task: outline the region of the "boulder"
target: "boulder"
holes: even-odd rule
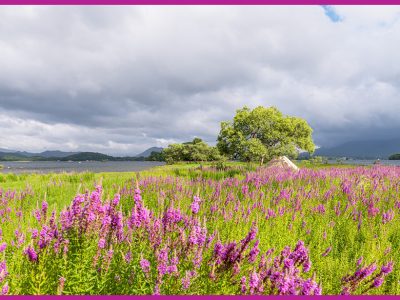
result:
[[[290,169],[296,171],[300,170],[299,169],[292,161],[285,156],[280,156],[276,158],[275,158],[268,162],[267,167],[268,168],[277,167],[285,169]]]

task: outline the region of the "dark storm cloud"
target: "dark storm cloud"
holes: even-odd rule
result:
[[[400,58],[396,46],[400,41],[400,27],[397,18],[399,7],[335,7],[334,11],[340,18],[341,22],[334,23],[326,16],[323,8],[315,6],[293,7],[149,7],[47,7],[1,7],[0,12],[0,147],[39,151],[45,149],[88,150],[116,154],[133,154],[153,145],[163,146],[176,141],[183,141],[199,136],[211,143],[215,142],[221,120],[231,119],[236,109],[243,106],[274,105],[285,113],[306,118],[313,128],[316,142],[320,145],[333,145],[347,140],[397,136],[400,126],[399,116]]]

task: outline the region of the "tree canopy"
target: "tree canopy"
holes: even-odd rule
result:
[[[199,138],[195,138],[193,141],[180,144],[172,144],[165,148],[162,153],[164,158],[167,163],[172,163],[180,161],[215,161],[221,159],[218,149],[210,146]]]
[[[313,153],[316,148],[312,139],[312,129],[304,119],[296,117],[283,115],[277,108],[273,107],[268,108],[260,106],[252,110],[247,107],[238,110],[232,121],[227,121],[221,122],[221,129],[218,138],[217,146],[221,154],[226,154],[232,159],[237,159],[247,161],[260,161],[269,160],[276,156],[286,155],[292,158],[297,157],[299,149]]]

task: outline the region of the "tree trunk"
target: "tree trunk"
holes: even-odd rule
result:
[[[262,156],[260,164],[260,166],[262,166],[264,161],[264,156]]]

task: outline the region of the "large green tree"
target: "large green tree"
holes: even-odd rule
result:
[[[292,158],[296,158],[300,149],[313,153],[316,148],[312,139],[312,129],[304,119],[296,117],[283,115],[277,108],[273,107],[268,108],[260,106],[252,110],[247,107],[238,110],[232,121],[227,121],[221,122],[221,129],[218,138],[217,146],[221,154],[225,154],[234,159],[249,161],[261,161],[268,160],[276,156],[286,155]]]

